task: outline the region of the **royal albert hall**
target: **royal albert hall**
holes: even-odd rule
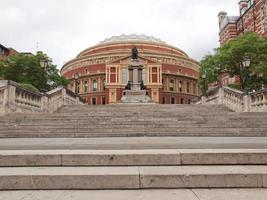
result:
[[[61,70],[61,74],[71,81],[67,87],[87,100],[89,105],[110,104],[122,103],[123,95],[134,95],[139,93],[126,93],[125,90],[144,90],[146,95],[153,103],[168,104],[190,104],[191,100],[200,94],[198,83],[199,71],[199,67],[198,62],[192,59],[183,51],[177,48],[167,44],[161,40],[150,36],[132,34],[128,35],[114,36],[105,40],[94,46],[86,49],[79,54],[76,58],[66,63]],[[133,48],[138,49],[138,58],[133,60],[132,55]],[[143,86],[139,88],[131,86],[134,82]]]

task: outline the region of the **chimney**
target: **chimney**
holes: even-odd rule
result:
[[[224,20],[227,15],[227,12],[221,11],[218,15],[219,25],[220,29],[222,25]]]
[[[240,15],[242,15],[248,7],[248,1],[246,0],[241,0],[239,3],[239,7]]]

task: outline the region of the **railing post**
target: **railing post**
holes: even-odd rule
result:
[[[12,108],[12,110],[17,108],[15,106],[16,92],[16,87],[12,85],[8,84],[7,87],[6,91],[5,89],[4,105],[5,113],[9,113]],[[12,107],[13,105],[13,108]]]
[[[224,88],[220,87],[222,88],[219,88],[218,92],[219,92],[218,104],[223,104],[224,102]]]
[[[41,98],[41,110],[45,112],[47,112],[49,109],[48,101],[48,97],[45,95],[44,94]]]
[[[201,98],[202,104],[206,104],[206,97],[203,95]]]
[[[251,110],[251,95],[247,94],[243,96],[243,111],[246,112],[250,112]]]
[[[66,89],[64,88],[63,87],[62,92],[63,106],[67,105],[66,104]]]

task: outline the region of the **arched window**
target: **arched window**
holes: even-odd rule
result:
[[[104,91],[106,88],[106,81],[107,80],[103,79],[102,84],[102,90]]]
[[[175,104],[175,97],[172,97],[171,100],[171,104]]]
[[[84,81],[83,85],[84,87],[84,93],[87,93],[88,91],[88,81]]]
[[[179,92],[183,92],[183,82],[181,81],[179,81]]]
[[[190,93],[190,84],[191,83],[187,82],[187,93]]]
[[[170,80],[170,91],[174,91],[174,80]]]
[[[166,84],[165,79],[162,79],[162,84],[164,92],[166,89]]]
[[[97,91],[98,85],[97,80],[94,80],[93,83],[93,91]]]

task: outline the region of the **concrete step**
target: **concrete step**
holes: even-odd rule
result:
[[[254,189],[248,188],[242,189],[237,189],[177,189],[137,190],[56,190],[52,191],[50,190],[46,190],[8,191],[0,191],[0,200],[39,200],[81,200],[86,200],[90,199],[97,200],[151,200],[193,200],[255,200],[266,200],[267,193],[267,189]]]
[[[234,132],[216,131],[217,130],[205,132],[197,131],[194,132],[189,130],[180,132],[176,131],[172,131],[168,132],[167,131],[161,132],[157,131],[151,132],[141,131],[131,130],[133,131],[125,130],[121,130],[121,132],[113,130],[99,132],[95,131],[90,132],[86,131],[85,132],[79,131],[38,131],[24,131],[1,131],[0,138],[94,138],[117,137],[267,137],[267,131],[256,131],[258,130],[250,131],[236,131]]]
[[[40,150],[0,151],[0,167],[10,167],[21,166],[25,167],[40,166],[165,166],[196,165],[267,165],[267,149],[240,149],[236,150],[226,149],[188,149],[166,150],[152,149],[150,150]]]
[[[267,166],[253,166],[249,165],[239,166],[214,166],[178,166],[132,167],[4,167],[0,168],[0,190],[43,190],[86,189],[137,189],[190,188],[267,188]]]

